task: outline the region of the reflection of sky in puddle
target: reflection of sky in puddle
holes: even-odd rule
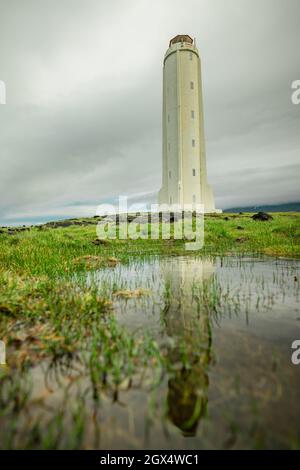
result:
[[[114,299],[114,306],[119,322],[132,329],[143,328],[157,329],[159,325],[160,313],[164,303],[164,294],[168,284],[171,291],[171,300],[182,298],[182,308],[192,308],[191,300],[193,287],[201,286],[203,282],[214,283],[222,294],[222,303],[219,307],[217,321],[212,322],[226,328],[237,328],[255,332],[260,336],[279,341],[284,338],[294,337],[297,332],[300,337],[299,280],[299,274],[300,262],[282,259],[262,258],[228,258],[214,260],[185,257],[164,258],[160,259],[155,257],[147,261],[133,261],[129,266],[119,265],[113,269],[109,268],[88,275],[89,282],[96,282],[100,289],[111,291],[118,285],[117,289],[133,290],[141,288],[150,290],[150,294],[140,298],[125,299]]]

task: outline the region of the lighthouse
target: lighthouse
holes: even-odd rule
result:
[[[204,212],[216,212],[212,190],[207,181],[204,129],[201,66],[199,52],[192,38],[188,35],[178,35],[170,40],[169,46],[164,57],[163,68],[163,138],[162,187],[159,193],[159,204],[177,204],[183,208],[188,204],[195,207],[201,203],[204,207]]]

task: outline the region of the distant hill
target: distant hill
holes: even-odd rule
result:
[[[300,202],[294,202],[290,203],[279,204],[269,205],[259,205],[255,206],[239,207],[224,209],[223,212],[229,212],[233,213],[240,212],[256,212],[260,211],[269,212],[300,212]]]

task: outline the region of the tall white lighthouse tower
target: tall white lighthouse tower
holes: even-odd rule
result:
[[[191,37],[187,35],[177,35],[170,41],[169,46],[164,58],[163,77],[163,176],[162,187],[159,193],[159,203],[178,204],[183,207],[184,204],[204,204],[204,212],[216,212],[212,190],[207,182],[203,113],[201,67],[199,53]]]

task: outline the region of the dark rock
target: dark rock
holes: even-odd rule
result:
[[[23,341],[19,338],[14,338],[10,340],[9,343],[10,346],[16,349],[20,349],[23,343]]]
[[[237,226],[237,230],[244,230],[244,227],[240,226]]]
[[[2,304],[0,304],[0,314],[4,314],[9,315],[13,314],[13,313],[9,306]]]
[[[97,246],[100,245],[109,245],[110,243],[110,241],[105,239],[96,239],[92,241],[93,244]]]
[[[228,221],[229,219],[230,218],[226,216],[226,218],[225,216],[223,220]]]
[[[274,220],[273,219],[273,217],[271,215],[264,212],[259,212],[255,214],[252,217],[253,220],[262,221]]]
[[[193,216],[192,212],[188,212],[180,211],[178,212],[160,212],[159,215],[159,221],[162,222],[168,222],[172,223],[177,222],[181,220],[188,219],[188,218]]]
[[[68,227],[74,225],[74,222],[70,221],[59,221],[55,222],[50,222],[44,225],[47,227],[55,228],[62,227]]]
[[[127,219],[128,223],[130,223],[136,219],[138,218],[138,222],[141,223],[149,223],[149,214],[147,213],[141,213],[137,212],[134,216],[134,214],[129,214],[127,215]]]

